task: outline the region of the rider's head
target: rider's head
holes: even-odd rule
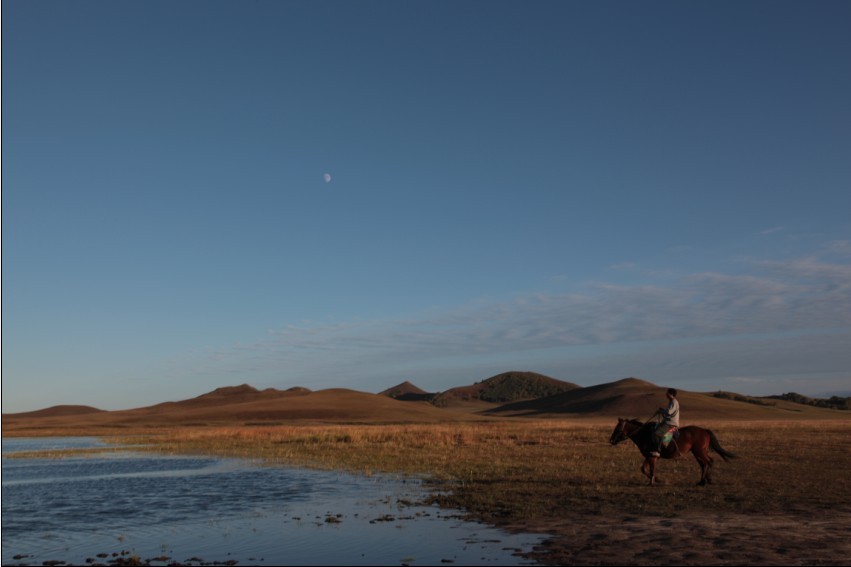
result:
[[[675,398],[677,395],[677,390],[673,388],[669,388],[666,393],[666,395],[670,395],[670,396]]]

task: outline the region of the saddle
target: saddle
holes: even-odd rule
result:
[[[670,427],[669,431],[665,433],[662,439],[662,446],[666,447],[675,439],[679,437],[679,429],[676,427]]]

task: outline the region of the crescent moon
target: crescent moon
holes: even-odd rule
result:
[[[332,177],[330,173],[325,173],[323,176],[324,180],[326,183],[330,183],[332,179]]]

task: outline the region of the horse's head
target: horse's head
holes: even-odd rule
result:
[[[615,445],[627,439],[628,439],[628,435],[625,431],[626,426],[628,422],[626,419],[618,418],[618,423],[615,428],[610,438],[611,445]]]

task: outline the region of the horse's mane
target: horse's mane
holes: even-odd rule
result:
[[[655,427],[655,422],[651,421],[645,422],[638,419],[630,419],[626,421],[636,428],[636,432],[644,429],[650,427]]]

